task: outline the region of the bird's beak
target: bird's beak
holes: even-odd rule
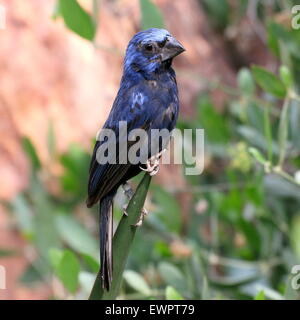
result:
[[[185,49],[180,42],[173,37],[168,37],[167,41],[165,45],[162,49],[161,58],[162,56],[162,61],[169,60],[167,59],[173,58],[178,55],[185,51]]]

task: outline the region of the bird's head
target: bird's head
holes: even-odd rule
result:
[[[124,64],[124,68],[125,72],[142,72],[146,74],[150,74],[159,70],[163,66],[167,67],[171,66],[172,59],[176,56],[185,51],[184,47],[165,29],[160,29],[153,28],[137,33],[130,41],[127,48]]]

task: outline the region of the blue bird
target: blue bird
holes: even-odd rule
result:
[[[177,120],[179,108],[178,92],[175,73],[171,66],[174,57],[186,50],[167,30],[152,28],[136,34],[129,42],[124,61],[124,68],[119,90],[108,118],[102,129],[112,129],[116,134],[116,144],[121,143],[121,138],[118,134],[120,121],[125,121],[127,125],[128,135],[132,129],[143,129],[150,134],[150,129],[164,129],[173,130]],[[102,163],[97,156],[97,152],[103,141],[98,140],[95,145],[90,167],[89,176],[87,206],[90,207],[99,202],[100,206],[100,249],[101,267],[100,272],[103,289],[109,290],[112,280],[112,256],[113,216],[113,199],[119,187],[124,184],[130,179],[145,169],[145,164],[118,163]],[[117,153],[117,160],[121,157]],[[149,158],[152,155],[149,149]],[[163,147],[160,145],[160,152]]]

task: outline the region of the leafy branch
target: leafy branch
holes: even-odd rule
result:
[[[127,259],[137,228],[134,224],[137,222],[144,204],[150,183],[151,179],[151,175],[145,174],[136,191],[129,203],[127,209],[128,216],[124,215],[123,216],[113,237],[113,279],[111,287],[109,291],[107,291],[101,287],[100,271],[98,273],[94,285],[89,298],[91,300],[111,300],[117,298],[121,284],[123,272],[124,271]]]

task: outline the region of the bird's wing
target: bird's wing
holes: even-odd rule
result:
[[[158,115],[154,113],[156,108],[155,106],[159,101],[150,101],[142,92],[144,91],[139,87],[134,87],[126,91],[126,93],[122,95],[118,94],[108,118],[103,128],[104,129],[112,129],[116,135],[116,149],[117,161],[120,141],[125,137],[119,137],[119,121],[125,121],[127,125],[128,134],[131,130],[141,128],[139,129],[149,130],[152,126],[153,122]],[[102,197],[114,188],[119,186],[121,180],[128,171],[132,164],[128,163],[124,164],[108,164],[110,163],[100,164],[97,160],[97,151],[103,142],[97,141],[95,145],[91,162],[88,189],[88,195],[87,204],[89,207],[96,203]]]

